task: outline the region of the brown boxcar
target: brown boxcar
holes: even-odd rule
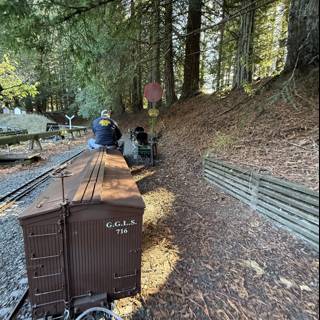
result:
[[[51,183],[35,203],[19,218],[23,229],[30,297],[34,319],[63,313],[66,308],[76,313],[93,306],[100,306],[121,298],[137,294],[141,288],[141,250],[144,203],[127,165],[120,151],[102,151],[86,152],[66,168],[73,175],[64,179],[65,201],[62,201],[62,181],[58,179]]]

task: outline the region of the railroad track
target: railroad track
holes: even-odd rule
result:
[[[11,207],[14,203],[22,198],[28,194],[46,181],[50,179],[50,174],[55,171],[63,168],[67,163],[80,155],[85,150],[82,150],[76,154],[68,159],[51,168],[47,170],[43,173],[20,186],[14,190],[0,197],[0,214],[5,210]]]
[[[13,320],[20,310],[24,303],[28,295],[29,289],[30,288],[26,288],[23,294],[13,308],[10,313],[7,317],[6,319],[9,320]]]
[[[12,191],[0,197],[0,214],[7,209],[11,207],[14,203],[30,193],[32,191],[45,182],[51,178],[50,174],[60,169],[63,169],[66,164],[77,157],[85,151],[83,150],[82,150],[71,157],[55,166],[47,170],[43,173]],[[10,313],[5,319],[8,320],[12,320],[16,317],[24,303],[28,295],[28,288],[26,288],[23,294],[17,302],[12,309]]]

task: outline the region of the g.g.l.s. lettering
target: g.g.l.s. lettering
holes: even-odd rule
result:
[[[128,221],[124,220],[122,221],[108,222],[107,221],[106,226],[108,229],[112,229],[124,227],[128,227],[132,226],[137,225],[137,222],[134,220]]]
[[[116,233],[119,235],[123,235],[128,234],[128,227],[134,226],[138,224],[137,223],[135,220],[126,221],[128,220],[123,220],[121,221],[116,221],[112,222],[110,221],[106,223],[106,228],[110,230],[115,229]]]

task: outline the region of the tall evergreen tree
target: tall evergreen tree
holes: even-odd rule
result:
[[[202,0],[189,0],[189,1],[187,33],[185,51],[184,74],[184,80],[182,92],[182,98],[186,98],[191,97],[199,93],[200,87],[200,45],[201,33],[202,11]]]
[[[286,66],[287,71],[295,68],[295,66],[302,68],[310,65],[311,64],[319,64],[319,0],[292,0],[290,12],[288,35],[288,52]]]
[[[160,43],[160,0],[153,0],[152,5],[153,3],[153,26],[151,32],[152,32],[151,36],[152,48],[152,60],[151,77],[151,81],[154,82],[154,81],[159,83],[161,82],[160,65],[160,56],[161,52]]]
[[[234,87],[241,87],[243,84],[252,82],[253,74],[253,53],[254,43],[255,21],[255,0],[246,0],[242,2],[242,8],[244,12],[240,17],[240,31],[237,44],[237,50],[235,67],[234,78],[233,83]]]
[[[223,54],[223,50],[225,31],[225,24],[223,23],[220,27],[220,37],[219,41],[218,60],[217,64],[216,83],[216,88],[219,92],[220,88],[221,90],[222,82],[223,75],[222,70]],[[223,0],[222,3],[221,16],[221,18],[223,21],[226,15],[226,5],[225,0]]]
[[[137,112],[143,108],[143,102],[141,86],[141,67],[140,63],[136,63],[139,59],[141,54],[141,50],[140,48],[141,44],[140,37],[141,22],[140,18],[141,14],[140,13],[136,14],[135,1],[131,0],[131,11],[132,23],[135,40],[132,45],[132,57],[134,64],[133,69],[132,92],[132,109]]]
[[[173,12],[173,7],[172,0],[166,0],[165,7],[165,39],[164,43],[165,43],[164,49],[165,69],[164,79],[165,81],[166,105],[169,106],[176,102],[177,98],[175,90],[174,60],[173,62],[174,55],[172,38],[173,28],[173,24],[172,20]]]

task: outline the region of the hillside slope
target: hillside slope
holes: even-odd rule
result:
[[[318,253],[310,249],[307,244],[287,231],[277,227],[268,219],[204,181],[202,174],[202,158],[208,151],[230,162],[252,166],[305,184],[316,189],[318,112],[316,103],[318,98],[316,85],[309,86],[312,90],[307,92],[306,78],[297,86],[296,107],[280,100],[272,105],[265,102],[284,88],[285,78],[272,81],[266,80],[257,86],[268,83],[260,94],[250,97],[242,92],[232,92],[224,98],[203,95],[176,105],[161,116],[158,127],[162,134],[159,147],[160,158],[155,168],[133,174],[146,204],[144,220],[142,271],[142,293],[138,298],[121,301],[118,306],[124,319],[141,320],[190,319],[319,319],[319,264]],[[126,121],[121,121],[121,127],[147,124],[146,114],[128,116]]]
[[[159,129],[163,134],[164,143],[170,143],[177,160],[181,162],[181,166],[186,165],[192,161],[195,166],[201,166],[202,155],[210,153],[223,160],[243,166],[250,166],[257,170],[303,184],[315,190],[319,190],[319,162],[319,96],[317,71],[307,76],[303,76],[297,81],[293,90],[293,82],[289,82],[287,77],[276,79],[266,79],[256,85],[251,93],[247,94],[240,91],[234,91],[223,97],[215,95],[202,95],[187,101],[178,103],[163,115],[158,124]]]

